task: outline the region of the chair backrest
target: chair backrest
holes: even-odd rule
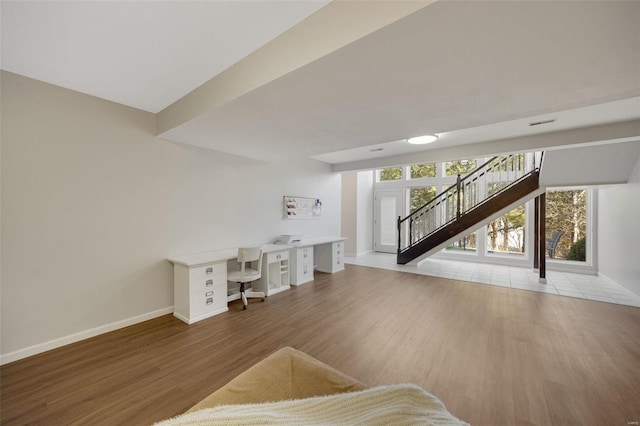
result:
[[[242,280],[244,281],[245,272],[246,264],[252,262],[256,261],[258,262],[256,270],[258,271],[258,276],[252,279],[256,279],[260,278],[262,261],[262,247],[242,247],[238,249],[238,261],[240,264],[240,268]]]
[[[553,233],[551,238],[547,240],[547,248],[550,249],[555,249],[561,237],[564,233],[564,231],[560,230],[558,230]]]

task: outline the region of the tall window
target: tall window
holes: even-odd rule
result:
[[[508,183],[527,173],[528,162],[533,162],[534,153],[522,153],[517,155],[501,156],[492,165],[487,163],[487,173],[474,173],[480,165],[489,162],[491,158],[462,159],[451,161],[430,161],[429,156],[420,163],[377,170],[376,190],[397,190],[403,194],[401,215],[407,216],[440,195],[428,213],[415,218],[413,230],[420,229],[430,232],[455,220],[459,209],[461,215],[470,214],[483,200],[504,190]],[[560,188],[546,190],[546,240],[552,240],[556,236],[557,243],[550,250],[549,241],[545,241],[547,258],[555,260],[553,267],[572,269],[592,269],[596,252],[592,252],[593,240],[591,233],[595,225],[589,215],[595,206],[596,194],[584,188]],[[530,259],[525,256],[526,252],[532,252],[535,244],[534,233],[526,229],[527,222],[532,223],[534,218],[527,219],[526,211],[533,211],[533,201],[529,201],[487,224],[473,233],[454,242],[446,249],[448,253],[466,252],[467,257],[476,256],[479,260],[490,262],[502,254],[500,262],[521,265]],[[456,175],[466,176],[469,172],[473,175],[461,182],[460,193],[457,192]]]
[[[551,239],[557,231],[562,231],[561,235],[552,249],[547,251],[548,256],[558,259],[586,262],[587,216],[587,190],[559,190],[546,192],[546,238]],[[549,240],[548,247],[553,244]]]
[[[487,225],[487,251],[491,253],[512,253],[523,254],[525,250],[525,207],[524,204],[496,219]]]
[[[412,213],[419,208],[434,198],[436,194],[436,186],[432,186],[428,187],[410,188],[410,213]]]

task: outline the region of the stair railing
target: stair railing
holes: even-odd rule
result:
[[[518,153],[492,157],[486,162],[463,177],[459,173],[455,183],[426,203],[404,218],[398,217],[398,254],[402,253],[423,240],[435,232],[454,221],[489,199],[497,195],[532,173],[537,173],[542,165],[543,151],[533,153]]]

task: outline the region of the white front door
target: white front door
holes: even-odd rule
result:
[[[375,192],[375,210],[374,214],[375,232],[375,237],[374,250],[378,252],[397,253],[397,220],[399,216],[403,216],[403,208],[404,190],[381,190]]]

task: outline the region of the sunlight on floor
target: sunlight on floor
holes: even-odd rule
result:
[[[616,283],[602,276],[589,275],[552,271],[547,271],[547,284],[538,284],[538,273],[528,268],[428,258],[419,266],[397,265],[395,254],[371,253],[357,257],[345,257],[345,263],[440,277],[470,282],[485,285],[491,285],[547,293],[557,295],[631,306],[640,307],[640,297],[635,295]]]

